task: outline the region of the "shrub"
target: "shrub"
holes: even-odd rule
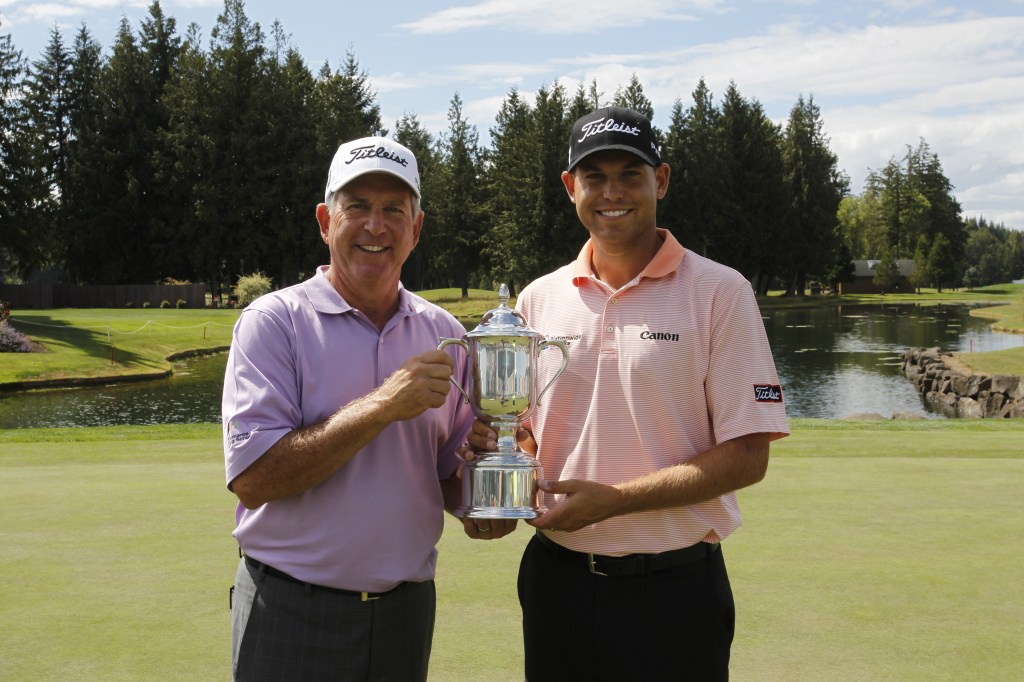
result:
[[[125,303],[125,307],[128,308],[132,308],[134,304],[133,303],[132,301],[128,301]]]
[[[27,338],[16,329],[5,319],[0,322],[0,352],[30,352],[31,349]]]
[[[160,308],[164,309],[172,307],[169,301],[165,299],[166,300],[162,300],[160,304]]]
[[[270,292],[272,289],[271,279],[262,273],[259,272],[248,275],[240,276],[236,285],[233,291],[238,300],[238,304],[244,307],[260,296]]]
[[[177,299],[176,302],[176,308],[181,309],[186,307],[187,303],[184,299]]]
[[[8,301],[4,301],[0,300],[0,323],[5,322],[9,319],[10,315],[11,305]]]
[[[142,306],[142,308],[150,308],[151,306],[150,302],[147,300],[148,301],[143,301]]]

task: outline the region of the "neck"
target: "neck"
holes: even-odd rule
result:
[[[399,306],[399,290],[397,282],[387,288],[379,287],[366,288],[349,286],[342,278],[337,277],[333,268],[328,268],[327,276],[332,285],[345,300],[351,306],[360,312],[370,320],[378,330],[382,331],[385,325],[397,311]]]
[[[662,238],[655,232],[651,232],[649,239],[645,239],[642,243],[626,245],[609,244],[593,240],[593,247],[591,265],[596,277],[616,290],[621,288],[636,278],[656,256],[663,242]]]

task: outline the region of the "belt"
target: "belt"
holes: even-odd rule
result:
[[[247,555],[243,558],[250,569],[285,581],[304,586],[308,589],[315,589],[348,596],[360,597],[361,601],[370,601],[378,599],[390,593],[404,585],[405,583],[400,583],[394,588],[385,592],[375,593],[354,591],[308,583],[250,557]]]
[[[537,529],[536,536],[541,545],[555,552],[559,557],[580,562],[594,575],[610,577],[644,576],[706,559],[714,555],[721,548],[718,543],[699,542],[689,547],[655,554],[632,554],[620,557],[607,556],[578,552],[564,547],[555,542]]]

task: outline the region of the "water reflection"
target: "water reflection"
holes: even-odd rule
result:
[[[227,353],[187,359],[173,364],[173,375],[170,379],[80,388],[58,389],[17,393],[0,393],[0,428],[57,427],[205,423],[219,423],[221,390]]]
[[[1024,345],[1024,336],[990,331],[990,321],[969,316],[970,307],[963,305],[924,306],[903,304],[899,305],[870,305],[766,311],[764,321],[785,393],[788,415],[799,417],[835,418],[863,412],[875,412],[887,417],[898,411],[930,417],[940,417],[929,411],[912,385],[900,372],[902,352],[909,347],[938,347],[945,351],[981,351],[999,350]]]
[[[926,408],[913,386],[900,372],[900,356],[907,347],[939,347],[945,351],[989,351],[1023,346],[1024,336],[991,331],[985,319],[969,317],[969,306],[871,305],[765,311],[764,320],[784,390],[788,415],[795,417],[840,418],[857,412],[876,412],[889,418],[894,412],[907,412],[933,418],[942,418]],[[226,353],[176,362],[172,379],[88,388],[0,394],[0,428],[218,422]]]

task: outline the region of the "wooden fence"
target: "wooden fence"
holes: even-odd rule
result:
[[[170,307],[178,307],[178,301],[183,300],[186,308],[202,308],[206,306],[207,285],[200,283],[183,285],[87,285],[51,284],[0,285],[0,300],[9,302],[13,309],[94,308],[124,308],[128,307],[143,308],[147,302],[150,307],[158,308],[166,300]]]

